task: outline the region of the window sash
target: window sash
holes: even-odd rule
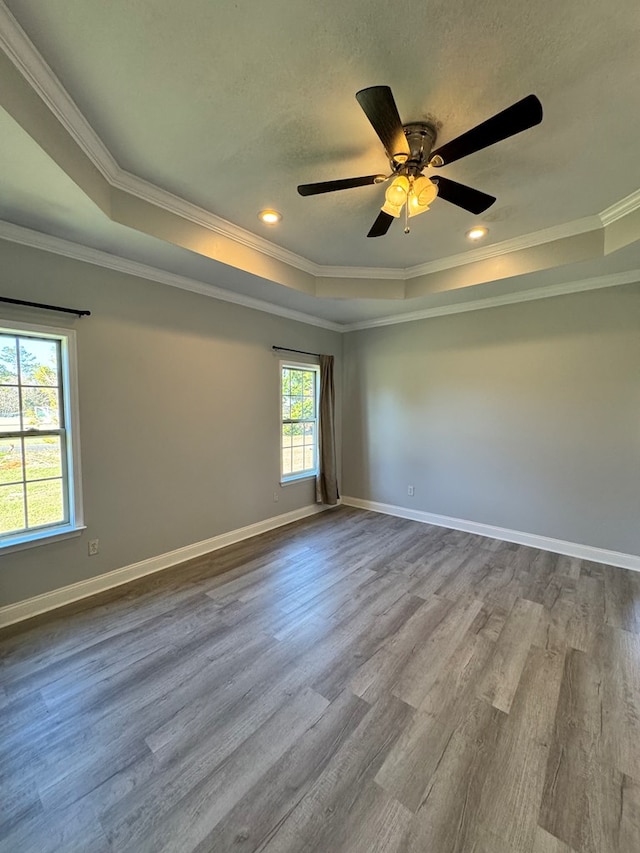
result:
[[[0,440],[7,438],[27,438],[43,436],[59,436],[64,437],[66,433],[65,428],[54,428],[45,430],[32,429],[20,431],[0,431]]]
[[[59,438],[60,458],[60,476],[28,478],[25,466],[25,448],[23,443],[21,449],[23,461],[20,479],[3,485],[23,486],[24,518],[26,526],[6,532],[0,533],[0,553],[43,543],[56,536],[76,535],[83,528],[82,499],[79,448],[79,429],[75,335],[73,330],[0,320],[0,333],[9,337],[56,342],[57,385],[35,385],[32,381],[20,382],[22,375],[18,375],[18,382],[8,382],[4,387],[17,387],[20,401],[21,423],[24,427],[22,399],[23,389],[32,388],[57,389],[58,401],[58,427],[15,429],[0,432],[0,440],[13,439],[17,440],[55,437]],[[28,487],[30,483],[58,482],[62,492],[62,518],[41,524],[29,524],[27,505]]]
[[[313,364],[285,362],[281,361],[279,382],[280,390],[280,481],[284,483],[316,475],[318,470],[319,440],[318,430],[319,422],[318,412],[319,378],[319,367]],[[293,468],[293,453],[294,445],[284,446],[283,441],[283,427],[297,425],[301,426],[310,425],[313,429],[313,442],[309,444],[305,442],[303,433],[303,443],[294,446],[302,451],[303,466],[306,455],[304,451],[309,448],[313,448],[313,467],[306,467],[295,470],[285,471],[285,452],[289,454],[291,468]],[[284,386],[284,370],[303,373],[305,372],[314,374],[313,394],[292,394]],[[283,399],[299,397],[308,400],[313,399],[313,416],[296,418],[288,417],[283,417]]]

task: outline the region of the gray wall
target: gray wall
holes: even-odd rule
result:
[[[356,332],[345,337],[343,460],[343,494],[632,554],[640,554],[640,285],[632,285]],[[408,498],[407,485],[415,485],[415,497]]]
[[[311,481],[279,488],[278,427],[278,359],[269,350],[273,343],[337,355],[338,436],[343,438],[342,494],[640,555],[640,286],[632,285],[340,335],[332,332],[0,241],[2,295],[90,308],[93,317],[71,322],[78,335],[82,467],[86,529],[81,537],[0,556],[0,603],[11,603],[313,503]],[[57,315],[1,311],[7,316],[53,325],[68,323]],[[100,538],[101,554],[88,558],[87,539]],[[340,422],[341,379],[344,375],[344,426]],[[415,498],[407,497],[407,484],[415,485]]]
[[[92,317],[69,322],[77,331],[82,465],[86,530],[81,537],[0,556],[0,603],[11,603],[286,512],[315,503],[312,481],[279,487],[278,359],[270,350],[272,344],[335,354],[339,418],[342,336],[329,331],[5,242],[0,240],[1,295],[91,309]],[[0,305],[0,315],[51,325],[69,324],[57,314],[11,312]],[[100,538],[100,555],[87,557],[87,539]]]

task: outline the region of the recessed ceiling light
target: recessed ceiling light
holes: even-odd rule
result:
[[[263,223],[270,225],[276,224],[281,221],[282,215],[278,212],[272,209],[266,209],[259,212],[258,217]]]
[[[484,227],[475,227],[466,233],[467,238],[473,241],[477,241],[485,237],[488,232],[488,229]]]

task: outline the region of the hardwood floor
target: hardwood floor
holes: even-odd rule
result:
[[[0,692],[0,851],[23,853],[130,851],[313,853],[634,853],[640,852],[640,574],[462,533],[349,508],[341,508],[248,541],[0,634],[2,685]]]

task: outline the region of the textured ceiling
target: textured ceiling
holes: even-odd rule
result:
[[[405,268],[470,250],[464,234],[477,218],[439,199],[405,237],[398,223],[385,238],[370,240],[365,235],[381,204],[384,188],[374,186],[306,199],[296,195],[296,184],[385,171],[386,156],[353,95],[362,86],[390,84],[404,122],[429,118],[437,124],[441,144],[533,91],[545,107],[542,125],[451,165],[441,173],[499,197],[481,221],[489,227],[489,244],[596,214],[638,188],[640,175],[637,152],[640,133],[640,7],[636,0],[619,0],[614,12],[599,0],[549,0],[497,2],[399,0],[391,5],[380,0],[326,0],[322,3],[186,0],[179,4],[149,0],[6,0],[6,4],[121,168],[320,265]],[[0,215],[9,220],[115,251],[153,255],[153,244],[108,221],[54,166],[50,167],[18,137],[22,133],[6,115],[0,122],[0,155],[13,166],[0,177]],[[276,230],[257,221],[258,209],[275,206],[285,217]]]

